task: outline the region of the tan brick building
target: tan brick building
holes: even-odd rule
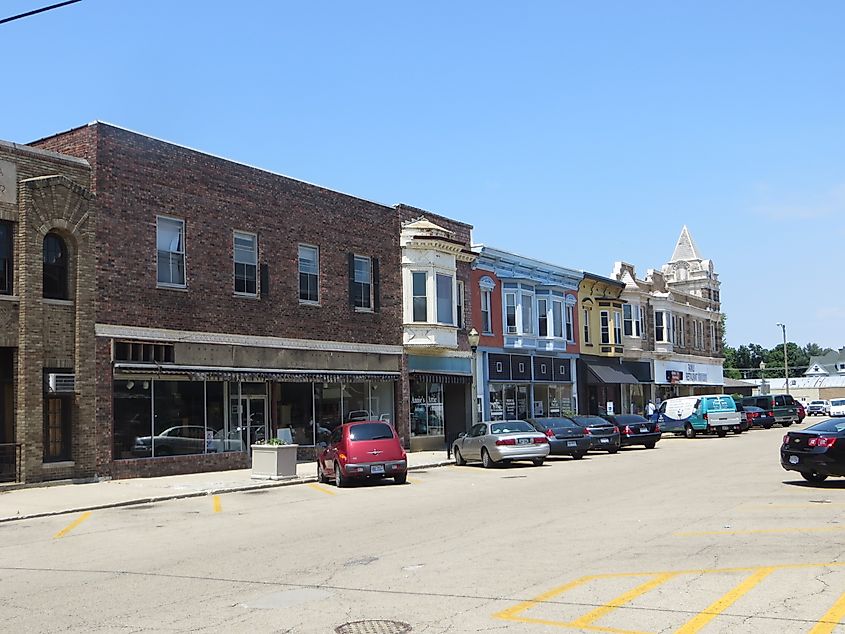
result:
[[[90,186],[91,168],[86,160],[0,141],[0,481],[37,481],[89,477],[96,473],[94,409],[95,398],[94,331],[95,282],[94,236],[95,208]]]

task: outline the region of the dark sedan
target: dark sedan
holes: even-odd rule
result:
[[[569,455],[576,459],[581,459],[590,448],[590,437],[585,428],[567,418],[537,418],[527,420],[531,425],[549,439],[550,455]]]
[[[803,430],[788,432],[784,437],[780,452],[782,466],[785,470],[798,471],[806,481],[817,483],[824,481],[828,476],[845,476],[845,420],[832,419],[811,426]]]
[[[620,435],[619,428],[615,426],[612,422],[598,416],[573,416],[572,419],[576,424],[586,428],[590,439],[590,450],[602,450],[611,453],[617,453],[620,447]]]
[[[662,434],[658,423],[649,420],[639,415],[629,414],[631,415],[610,415],[604,416],[607,420],[615,425],[620,431],[620,442],[622,447],[637,445],[642,445],[649,449],[653,449],[661,438]]]
[[[745,417],[750,426],[759,426],[769,430],[775,423],[774,413],[755,406],[747,405],[738,405],[738,409]]]

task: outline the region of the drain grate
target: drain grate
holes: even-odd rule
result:
[[[335,628],[335,634],[404,634],[412,630],[411,625],[403,622],[390,620],[364,620],[346,623]]]

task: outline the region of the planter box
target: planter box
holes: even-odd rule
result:
[[[256,479],[278,480],[296,477],[297,456],[298,444],[288,445],[252,445],[252,471],[251,478]]]

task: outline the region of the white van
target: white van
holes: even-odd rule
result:
[[[740,415],[737,411],[735,402],[730,395],[715,394],[672,398],[662,402],[658,411],[658,422],[663,432],[683,433],[689,438],[694,438],[697,432],[715,433],[722,437],[726,435],[728,431],[740,432]]]

